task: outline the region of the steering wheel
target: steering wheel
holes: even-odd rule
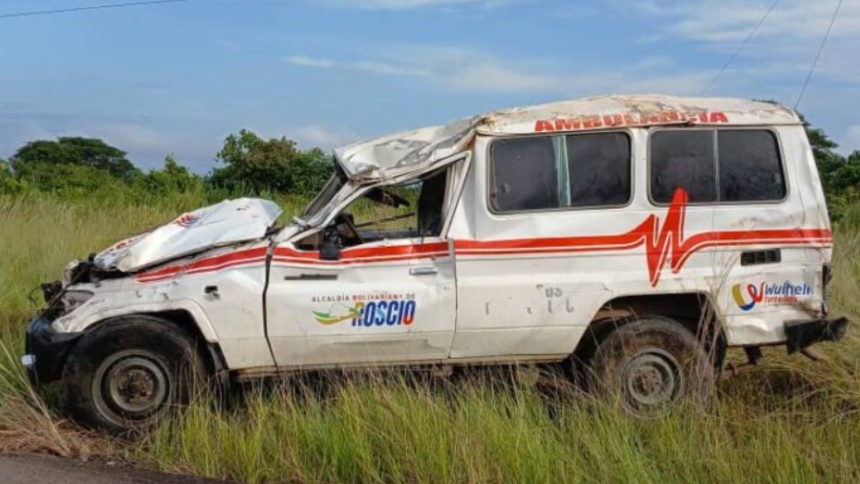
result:
[[[343,245],[348,247],[361,244],[363,241],[356,226],[352,215],[347,213],[340,213],[334,220],[334,225],[341,237]]]

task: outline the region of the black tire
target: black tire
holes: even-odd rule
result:
[[[670,408],[680,403],[690,403],[705,407],[709,405],[714,393],[715,375],[714,367],[702,343],[686,328],[675,320],[659,316],[648,316],[636,319],[613,331],[601,341],[592,359],[588,371],[589,388],[599,396],[615,399],[631,414],[647,418],[661,416]]]
[[[160,318],[144,315],[137,315],[110,320],[100,325],[81,339],[69,355],[63,374],[68,409],[75,420],[89,427],[102,429],[114,434],[128,434],[150,428],[165,417],[171,409],[187,404],[190,398],[207,380],[207,371],[196,341],[183,330]]]

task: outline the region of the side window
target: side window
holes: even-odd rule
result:
[[[445,167],[424,176],[417,180],[411,180],[403,184],[382,186],[370,189],[361,197],[355,200],[339,213],[332,223],[327,229],[334,229],[342,247],[349,247],[386,240],[407,239],[429,237],[437,237],[441,235],[447,210],[446,201],[451,174],[451,167]],[[294,243],[300,250],[319,250],[323,243],[325,231],[320,231]]]
[[[494,142],[491,148],[491,180],[490,203],[493,210],[500,213],[556,209],[625,205],[631,198],[631,153],[630,140],[627,133],[605,133],[501,139]]]
[[[657,131],[651,136],[650,155],[650,191],[653,201],[660,203],[670,203],[676,188],[684,188],[688,193],[690,202],[697,203],[717,201],[714,131],[692,130],[694,131]]]
[[[629,137],[623,133],[604,133],[567,136],[566,143],[571,207],[588,207],[626,204],[630,200],[631,192],[631,154]]]
[[[511,212],[557,208],[559,204],[558,193],[558,182],[554,147],[551,137],[531,137],[529,138],[503,139],[495,142],[492,147],[492,190],[491,195],[493,207],[500,212]]]
[[[780,159],[777,139],[771,132],[760,130],[718,131],[720,200],[732,202],[745,201],[782,200],[787,194]]]
[[[686,189],[691,203],[774,201],[783,200],[787,191],[776,137],[767,130],[666,130],[655,132],[650,138],[650,196],[655,203],[669,204],[676,188]]]

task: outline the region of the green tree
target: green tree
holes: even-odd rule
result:
[[[845,158],[834,150],[839,146],[820,128],[815,128],[801,115],[802,120],[811,146],[825,191],[829,195],[833,195],[840,191],[837,187],[839,181],[836,173],[845,162]]]
[[[204,183],[203,178],[193,173],[186,167],[179,164],[173,154],[168,154],[165,158],[164,167],[160,170],[153,170],[146,174],[139,177],[138,182],[144,191],[157,194],[184,193],[202,189]]]
[[[295,191],[300,194],[311,195],[316,194],[324,185],[328,179],[332,176],[333,170],[333,162],[331,157],[318,147],[310,150],[300,152],[295,160],[292,171],[292,177]]]
[[[73,174],[77,176],[87,176],[98,173],[104,173],[126,182],[132,180],[141,173],[127,158],[126,152],[111,146],[99,139],[75,137],[62,137],[55,141],[45,140],[33,141],[20,148],[11,159],[11,165],[17,179],[31,180],[37,187],[51,189],[64,185],[64,179],[57,179],[58,176],[68,177]]]
[[[317,149],[304,152],[297,149],[295,142],[284,137],[265,140],[249,130],[242,129],[238,134],[231,134],[225,140],[223,147],[215,159],[225,165],[213,170],[209,180],[215,185],[235,190],[248,190],[255,193],[274,192],[304,194],[312,193],[319,189],[331,172],[330,163],[322,151]]]
[[[4,159],[0,158],[0,193],[9,193],[17,191],[19,187],[19,185],[13,177],[9,164]]]

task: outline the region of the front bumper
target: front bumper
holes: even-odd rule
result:
[[[815,343],[826,341],[838,341],[846,334],[849,321],[844,317],[839,317],[830,319],[817,319],[807,320],[785,323],[784,327],[786,336],[786,342],[789,354],[802,350]]]
[[[25,354],[21,360],[26,369],[31,381],[35,384],[45,384],[56,380],[60,378],[64,364],[69,352],[82,333],[57,333],[52,327],[50,321],[41,314],[34,318],[27,328],[25,342]]]

